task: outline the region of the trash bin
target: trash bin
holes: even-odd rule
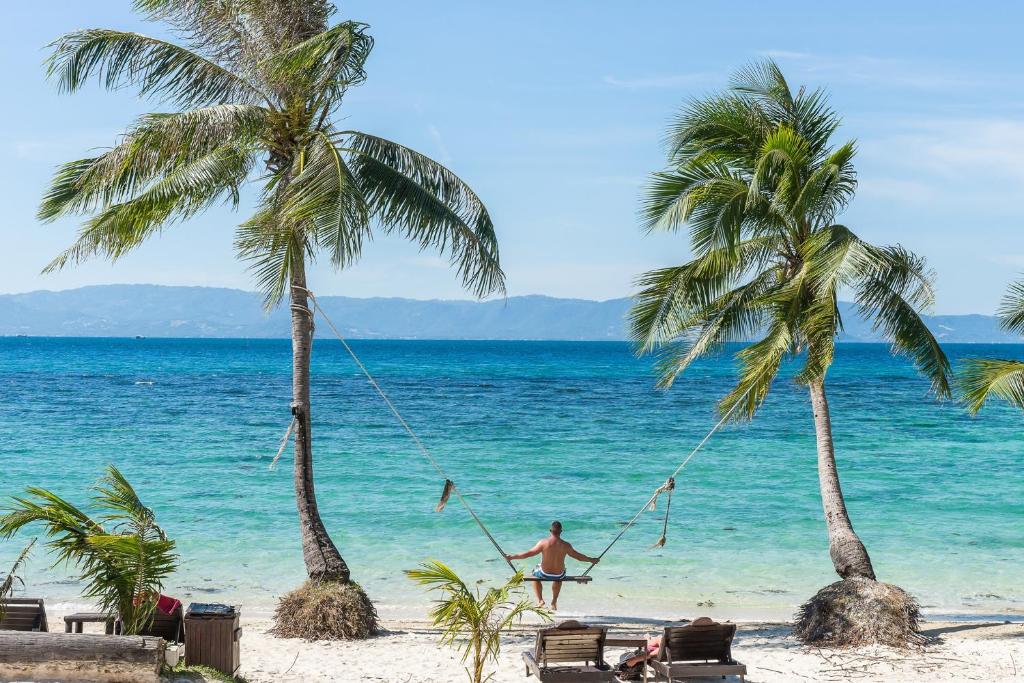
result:
[[[240,666],[240,645],[241,629],[239,625],[240,609],[232,606],[220,604],[191,603],[184,619],[185,641],[185,660],[187,665],[203,665],[211,667],[232,677]]]

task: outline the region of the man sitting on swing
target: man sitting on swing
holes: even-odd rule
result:
[[[600,558],[593,558],[578,552],[567,542],[561,539],[562,525],[559,521],[553,521],[550,528],[550,536],[537,542],[530,550],[526,552],[506,555],[509,561],[526,558],[541,554],[541,561],[533,571],[533,576],[542,580],[533,582],[537,600],[539,606],[545,607],[542,586],[543,581],[552,581],[552,610],[557,610],[557,603],[562,581],[566,577],[565,560],[567,555],[581,562],[596,564]]]

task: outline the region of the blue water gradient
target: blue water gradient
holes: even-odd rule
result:
[[[287,340],[209,340],[6,338],[0,345],[0,495],[38,484],[81,502],[108,461],[123,469],[178,543],[183,563],[169,590],[186,598],[228,600],[264,607],[304,577],[290,474],[290,448],[275,471],[267,467],[290,420],[290,346]],[[696,364],[669,392],[655,390],[650,359],[635,359],[626,343],[357,341],[353,345],[508,551],[527,549],[556,517],[565,524],[567,538],[585,553],[597,553],[716,421],[715,402],[727,389],[735,367],[729,355]],[[891,357],[883,345],[841,345],[828,383],[839,466],[852,519],[873,557],[879,577],[910,589],[931,613],[1020,613],[1024,607],[1021,567],[1024,562],[1024,444],[1021,413],[995,404],[973,419],[954,403],[936,403],[907,359]],[[648,551],[660,533],[664,507],[643,516],[596,570],[592,586],[566,588],[563,606],[612,614],[690,615],[700,602],[726,614],[785,613],[833,579],[818,492],[813,425],[806,389],[793,382],[789,366],[755,421],[719,432],[679,477],[666,547]],[[463,509],[454,500],[441,515],[432,511],[443,485],[336,342],[323,339],[314,348],[313,385],[316,473],[321,514],[355,574],[384,610],[422,609],[428,602],[399,572],[427,558],[442,559],[470,578],[498,578],[508,571]],[[38,550],[26,574],[27,592],[65,600],[80,588]],[[952,359],[982,355],[1024,358],[1024,346],[950,345]],[[6,567],[22,544],[20,538],[0,542],[0,567]]]

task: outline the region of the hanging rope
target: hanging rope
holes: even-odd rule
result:
[[[297,309],[308,313],[312,321],[314,311],[318,311],[339,341],[413,441],[438,474],[445,479],[444,490],[435,510],[439,512],[444,508],[452,492],[470,514],[478,526],[513,572],[517,571],[500,545],[463,495],[405,419],[386,393],[353,350],[321,306],[312,291],[296,285],[291,287],[304,291],[312,302],[314,308],[292,305]],[[655,509],[658,497],[664,493],[668,494],[662,535],[652,548],[663,547],[666,541],[672,494],[675,488],[675,479],[707,442],[729,419],[749,392],[748,389],[722,417],[678,466],[663,484],[657,488],[649,499],[625,525],[581,576],[588,576],[593,568],[636,522],[646,509]],[[294,425],[294,421],[286,434],[275,460],[279,457]]]
[[[292,287],[306,292],[313,304],[313,309],[319,313],[392,413],[439,475],[445,479],[445,490],[438,508],[442,509],[447,501],[447,494],[454,493],[459,501],[466,509],[500,555],[513,572],[518,572],[497,541],[457,487],[417,435],[385,392],[355,353],[321,306],[311,290],[294,285]]]
[[[656,489],[648,500],[619,532],[597,557],[597,561],[593,563],[582,573],[586,577],[596,565],[613,546],[617,543],[630,527],[634,525],[644,511],[655,506],[658,496],[665,492],[669,493],[668,501],[662,536],[652,548],[664,546],[667,531],[668,519],[672,491],[675,487],[675,478],[686,466],[711,437],[732,415],[750,390],[747,391],[723,416],[688,455],[673,472],[663,485]]]
[[[293,417],[281,441],[280,446],[277,452],[269,466],[269,470],[274,470],[283,452],[296,425],[297,420]]]

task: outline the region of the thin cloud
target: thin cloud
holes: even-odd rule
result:
[[[775,59],[781,59],[802,60],[814,58],[813,55],[809,53],[783,50],[762,50],[759,54],[763,56]]]
[[[946,65],[927,66],[905,60],[861,55],[832,56],[780,49],[769,49],[758,52],[762,56],[796,63],[801,71],[836,82],[860,83],[879,86],[906,87],[924,90],[942,90],[992,84],[991,75],[968,74]]]
[[[449,166],[452,164],[452,158],[450,154],[439,129],[433,124],[428,124],[428,130],[438,148],[441,157],[441,161],[444,165]]]
[[[606,75],[603,79],[604,83],[615,87],[635,89],[646,88],[669,88],[706,81],[709,75],[705,73],[687,73],[683,74],[654,75],[629,78],[621,78],[611,75]]]

